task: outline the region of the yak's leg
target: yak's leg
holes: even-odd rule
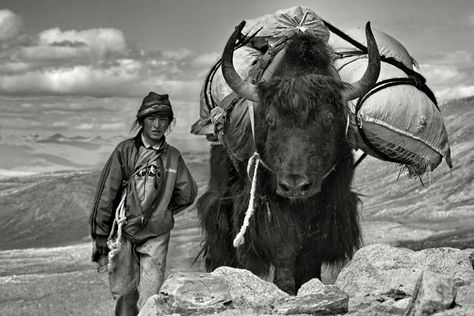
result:
[[[291,247],[287,247],[283,246],[282,248],[278,249],[278,253],[276,258],[275,267],[275,274],[274,283],[282,290],[291,295],[295,295],[297,290],[296,286],[295,277],[295,253]]]
[[[322,263],[321,259],[317,254],[312,252],[312,250],[307,248],[303,246],[297,258],[296,265],[295,277],[296,291],[305,283],[314,278],[321,279],[321,269]]]
[[[202,253],[205,263],[206,270],[211,271],[220,266],[235,266],[235,251],[232,245],[232,229],[230,220],[232,215],[232,201],[229,197],[229,170],[233,168],[226,152],[222,145],[211,146],[210,159],[210,178],[207,190],[199,199],[197,203],[198,214],[203,232]]]

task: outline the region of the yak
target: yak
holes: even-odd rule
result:
[[[250,218],[243,245],[235,248],[232,241],[241,228],[250,199],[252,175],[246,172],[246,161],[235,162],[224,145],[211,146],[210,161],[210,178],[206,192],[200,197],[197,204],[200,223],[203,233],[201,253],[208,272],[220,266],[228,266],[246,269],[263,278],[268,278],[271,270],[272,281],[281,289],[290,294],[295,294],[302,284],[313,278],[321,278],[322,263],[335,264],[349,260],[362,243],[358,214],[359,197],[350,189],[354,171],[354,156],[347,138],[348,111],[345,102],[360,97],[369,91],[377,81],[380,69],[380,56],[368,22],[366,26],[368,65],[361,79],[352,83],[343,83],[332,65],[333,54],[330,47],[321,39],[310,34],[298,34],[289,39],[275,57],[260,81],[255,83],[243,80],[233,67],[233,53],[236,41],[240,39],[245,20],[237,27],[225,46],[222,59],[222,71],[226,82],[236,94],[254,104],[255,110],[254,146],[264,166],[258,169],[254,197],[254,215]]]

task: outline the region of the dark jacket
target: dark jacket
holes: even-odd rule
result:
[[[133,198],[127,197],[126,206],[126,214],[127,220],[123,230],[124,236],[136,244],[170,231],[174,225],[174,215],[193,203],[197,194],[197,186],[188,169],[179,151],[164,141],[159,150],[163,171],[162,181],[159,193],[154,200],[149,209],[141,210]],[[128,139],[118,144],[108,160],[103,170],[98,184],[90,217],[91,235],[93,239],[109,237],[115,215],[115,211],[120,201],[122,192],[128,185],[130,193],[130,186],[127,182],[133,173],[138,156],[139,149],[142,144],[140,131],[134,138]]]

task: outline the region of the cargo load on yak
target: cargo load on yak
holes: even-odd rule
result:
[[[426,84],[426,80],[417,69],[416,63],[401,43],[383,31],[372,28],[380,54],[381,64],[380,74],[376,86],[363,96],[347,103],[348,123],[347,136],[354,150],[359,150],[376,158],[400,164],[406,167],[411,176],[418,176],[435,169],[441,162],[444,156],[447,165],[452,168],[447,132],[435,96]],[[234,65],[237,72],[243,79],[254,83],[263,80],[272,74],[271,63],[272,59],[292,36],[300,32],[311,32],[333,47],[334,76],[340,77],[344,82],[352,82],[362,75],[367,66],[368,58],[363,28],[356,28],[347,32],[342,31],[320,17],[312,10],[298,6],[247,21],[240,40],[234,53]],[[192,133],[206,136],[209,141],[224,144],[230,155],[236,160],[243,161],[252,156],[254,149],[248,103],[232,91],[222,76],[220,59],[210,70],[206,78],[201,92],[200,109],[200,118],[192,127]]]

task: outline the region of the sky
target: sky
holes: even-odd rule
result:
[[[276,0],[83,0],[0,0],[0,136],[37,134],[46,135],[59,132],[67,136],[102,136],[127,135],[142,99],[149,91],[169,94],[177,116],[177,124],[172,134],[178,137],[189,137],[190,126],[199,116],[199,93],[206,73],[219,56],[227,38],[241,20],[254,18],[297,5],[307,7],[342,30],[363,26],[366,21],[371,21],[372,26],[391,35],[401,42],[418,62],[420,70],[440,101],[474,95],[474,0],[443,1],[439,0],[348,0],[324,0],[302,1]]]

